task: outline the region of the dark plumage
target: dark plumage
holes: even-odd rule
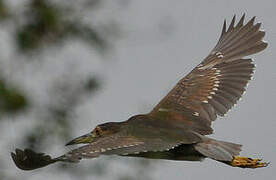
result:
[[[58,161],[69,162],[78,162],[84,158],[94,158],[100,155],[113,155],[130,156],[159,159],[198,161],[206,157],[234,166],[238,167],[255,168],[267,166],[267,163],[260,162],[260,160],[237,156],[241,150],[241,145],[212,139],[205,136],[214,133],[211,124],[218,116],[224,116],[231,107],[235,105],[242,95],[248,82],[251,78],[254,70],[254,65],[251,59],[243,57],[263,51],[268,46],[263,40],[265,32],[260,30],[261,23],[254,24],[255,16],[248,23],[244,24],[245,15],[243,15],[239,22],[235,25],[235,15],[227,29],[225,20],[221,35],[217,44],[208,56],[186,76],[178,82],[176,86],[170,91],[150,113],[142,115],[137,115],[124,122],[112,122],[99,125],[90,133],[70,141],[67,145],[82,143],[87,144],[79,148],[73,150],[57,158],[52,158],[43,154],[36,153],[27,149],[23,151],[18,149],[11,155],[18,168],[25,170],[30,170],[46,166]]]

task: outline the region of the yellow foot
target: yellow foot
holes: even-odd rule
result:
[[[230,163],[231,166],[245,168],[257,168],[264,167],[268,166],[269,163],[263,162],[261,162],[261,159],[254,159],[247,157],[234,156],[233,160]]]

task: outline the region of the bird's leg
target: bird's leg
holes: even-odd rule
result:
[[[233,167],[250,168],[257,168],[264,167],[268,166],[269,163],[265,162],[261,162],[261,159],[253,159],[248,157],[234,156],[232,161],[228,163],[230,164],[229,165],[233,166]]]

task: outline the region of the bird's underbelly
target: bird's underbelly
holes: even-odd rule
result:
[[[193,144],[183,144],[173,149],[168,150],[164,151],[159,151],[155,152],[151,151],[147,152],[142,152],[138,154],[132,154],[124,155],[122,156],[136,157],[140,157],[152,159],[161,159],[170,160],[189,161],[200,161],[205,157],[194,149]]]

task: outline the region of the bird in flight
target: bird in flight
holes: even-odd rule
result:
[[[37,153],[30,149],[17,149],[11,153],[12,158],[18,168],[25,170],[31,170],[43,167],[58,162],[78,162],[83,159],[89,159],[98,157],[101,155],[114,155],[140,157],[156,159],[199,161],[205,158],[210,158],[234,167],[249,168],[255,168],[264,167],[269,164],[258,159],[238,156],[241,150],[241,145],[233,143],[213,139],[206,136],[213,133],[211,126],[212,122],[219,116],[225,115],[237,102],[241,97],[245,91],[245,87],[252,76],[254,71],[254,65],[252,59],[244,57],[260,52],[267,47],[267,43],[263,41],[265,35],[264,31],[260,30],[261,23],[254,23],[255,17],[244,24],[245,15],[243,15],[239,21],[235,24],[235,15],[227,29],[225,20],[220,37],[216,45],[209,55],[187,75],[177,83],[175,87],[147,114],[136,115],[123,122],[110,122],[98,125],[94,130],[87,134],[70,141],[67,145],[81,144],[86,144],[59,157],[55,158],[41,153]]]

